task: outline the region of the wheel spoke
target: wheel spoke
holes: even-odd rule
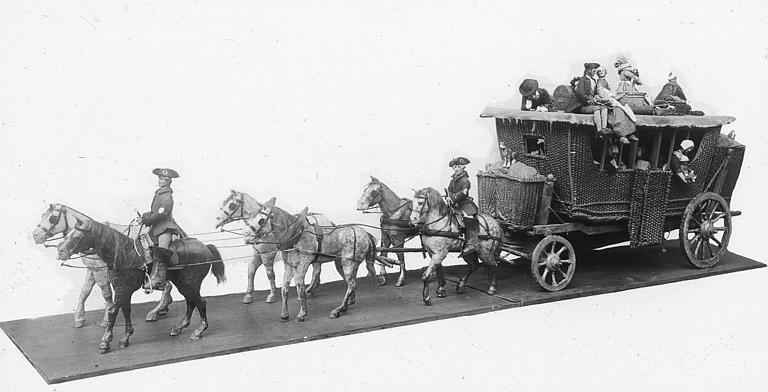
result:
[[[701,246],[701,242],[700,238],[696,240],[696,245],[694,251],[694,255],[697,259],[699,257],[699,253]]]
[[[722,248],[722,244],[720,240],[719,240],[715,237],[710,237],[710,239],[717,243],[718,247],[718,248]]]
[[[713,220],[713,216],[714,217],[716,212],[718,212],[718,205],[716,205],[715,208],[712,209],[712,211],[710,211],[708,218],[709,220]]]
[[[698,233],[700,232],[700,228],[693,228],[688,230],[689,233]]]
[[[723,232],[727,231],[727,227],[715,227],[712,229],[716,232]]]
[[[545,282],[546,282],[546,279],[549,273],[549,269],[547,269],[549,268],[545,269],[543,274],[542,275],[542,281]]]
[[[562,246],[556,253],[557,256],[559,257],[562,253],[563,251],[567,249],[567,247],[566,246]]]
[[[710,218],[711,223],[713,223],[713,224],[726,216],[727,215],[723,212],[721,213],[720,213],[716,216]]]
[[[553,286],[557,286],[558,284],[556,279],[556,275],[554,271],[553,271],[551,275],[552,284]]]
[[[550,254],[554,253],[555,248],[555,244],[557,243],[553,242],[552,241],[549,253]]]
[[[697,232],[689,241],[689,242],[694,243],[692,242],[697,241],[701,238],[700,233]]]
[[[716,254],[712,251],[711,245],[707,240],[706,245],[706,247],[710,255],[710,257],[712,257]]]
[[[696,217],[691,216],[691,221],[695,223],[697,227],[701,227],[701,222],[695,218]]]

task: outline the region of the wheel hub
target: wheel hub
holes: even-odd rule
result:
[[[701,235],[704,239],[707,239],[711,237],[714,231],[714,226],[711,220],[706,220],[702,223],[700,231]]]
[[[552,271],[553,271],[560,268],[559,267],[562,263],[562,262],[558,255],[554,254],[549,254],[546,259],[545,264],[547,268],[548,269]]]

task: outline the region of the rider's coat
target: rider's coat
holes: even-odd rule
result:
[[[174,204],[172,195],[173,191],[168,185],[157,189],[153,198],[151,206],[151,211],[147,212],[142,215],[142,222],[151,227],[150,231],[150,235],[155,239],[160,235],[166,232],[179,233],[180,229],[173,219],[172,212]]]
[[[478,209],[472,199],[469,195],[469,191],[471,184],[466,171],[462,171],[461,173],[453,174],[450,182],[448,188],[449,195],[454,204],[454,206],[459,208],[469,215],[475,215],[478,213]]]

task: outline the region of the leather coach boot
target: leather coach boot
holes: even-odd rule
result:
[[[155,247],[153,250],[153,257],[154,265],[152,274],[150,278],[150,283],[153,290],[160,290],[164,289],[166,282],[167,266],[173,253],[171,250],[163,248]]]
[[[460,254],[460,258],[461,257],[477,252],[479,244],[478,236],[479,234],[479,222],[476,218],[472,218],[464,217],[465,227],[465,245]]]

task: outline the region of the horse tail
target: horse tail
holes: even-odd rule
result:
[[[223,262],[220,254],[218,250],[215,246],[211,244],[206,245],[210,251],[213,257],[212,262],[212,272],[217,280],[217,284],[220,284],[226,281],[225,270],[225,266]]]
[[[375,262],[376,250],[376,245],[377,243],[375,237],[370,233],[366,231],[367,234],[370,241],[370,245],[367,253],[365,259],[366,261],[371,263]]]

